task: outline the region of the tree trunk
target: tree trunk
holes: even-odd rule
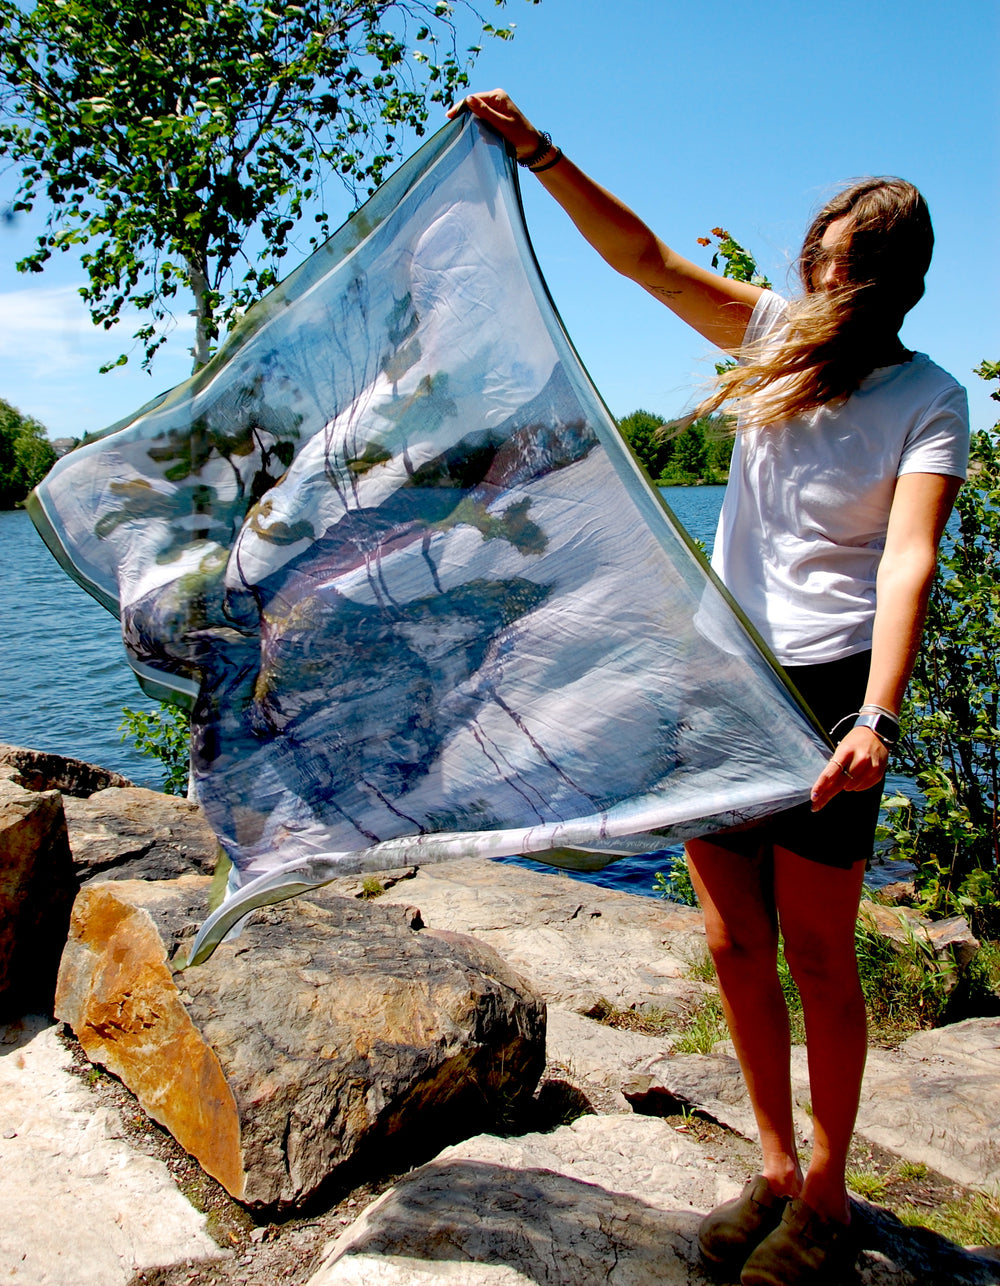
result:
[[[195,373],[207,363],[211,355],[211,344],[209,329],[212,318],[212,313],[207,300],[209,285],[206,275],[199,264],[185,258],[185,263],[189,284],[195,299],[195,307],[192,311],[196,321],[194,344],[191,350],[193,360],[192,373]]]

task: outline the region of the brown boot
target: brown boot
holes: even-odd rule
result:
[[[756,1248],[745,1262],[740,1280],[743,1286],[840,1286],[851,1270],[857,1253],[851,1226],[823,1217],[799,1199],[789,1201],[780,1223]]]
[[[745,1261],[753,1249],[779,1225],[789,1199],[774,1193],[763,1176],[758,1175],[747,1182],[740,1196],[717,1207],[702,1220],[698,1233],[699,1247],[704,1258],[712,1264],[737,1266]]]

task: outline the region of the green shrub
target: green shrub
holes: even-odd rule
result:
[[[694,907],[698,905],[697,897],[690,876],[684,855],[680,853],[671,857],[667,872],[657,871],[654,876],[653,891],[657,897]]]
[[[159,711],[134,710],[127,707],[122,708],[123,719],[118,728],[122,740],[131,739],[138,752],[159,761],[164,766],[163,789],[166,794],[183,795],[187,793],[189,777],[189,717],[186,711],[169,702],[162,702]]]
[[[931,593],[924,639],[904,703],[897,769],[914,779],[923,797],[916,800],[897,794],[886,801],[888,820],[881,833],[894,842],[896,854],[918,864],[916,883],[922,909],[931,914],[966,914],[979,936],[997,937],[1000,932],[1000,812],[997,805],[1000,780],[1000,731],[997,723],[1000,676],[1000,444],[995,433],[973,433],[970,475],[956,502],[957,531],[953,523],[943,540],[938,573]],[[1000,379],[1000,363],[983,363],[978,372],[985,378]],[[1000,389],[991,394],[1000,401]]]
[[[887,1195],[889,1185],[887,1177],[873,1169],[849,1167],[846,1172],[846,1179],[847,1187],[852,1191],[872,1202],[883,1203]]]

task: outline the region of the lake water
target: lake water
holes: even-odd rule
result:
[[[123,705],[136,709],[157,708],[140,691],[125,660],[118,622],[63,573],[22,511],[0,512],[0,542],[5,572],[0,582],[0,741],[78,758],[124,774],[137,784],[160,788],[158,764],[140,755],[118,735]],[[679,487],[665,490],[665,498],[691,535],[711,547],[724,487]],[[603,871],[580,878],[606,886],[649,894],[655,872],[666,867],[664,854],[620,859]],[[526,860],[527,865],[550,869]]]
[[[121,742],[118,730],[123,706],[148,710],[156,707],[142,694],[126,662],[117,620],[66,576],[50,554],[24,511],[0,511],[0,542],[5,574],[0,580],[0,741],[83,759],[128,776],[138,784],[159,786],[158,766]],[[711,544],[721,502],[723,487],[669,488],[667,499],[691,534]]]

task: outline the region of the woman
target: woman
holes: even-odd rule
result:
[[[710,1261],[740,1270],[743,1286],[781,1286],[832,1279],[853,1260],[845,1170],[866,1054],[865,1012],[854,951],[854,927],[889,751],[897,736],[900,705],[918,646],[941,534],[966,470],[969,430],[964,390],[927,358],[904,349],[898,334],[905,313],[920,299],[934,239],[926,206],[916,189],[898,179],[865,179],[834,198],[816,217],[806,237],[799,264],[804,294],[791,304],[755,285],[723,278],[681,257],[659,240],[632,211],[575,167],[499,90],[469,96],[463,105],[498,131],[610,265],[645,288],[712,343],[741,359],[697,410],[699,414],[737,398],[739,429],[713,557],[713,565],[835,740],[836,751],[813,786],[810,805],[687,844],[688,865],[701,902],[725,1011],[759,1126],[764,1164],[739,1198],[710,1213],[699,1228],[702,1253]],[[806,1028],[814,1138],[808,1171],[801,1170],[793,1133],[788,1016],[776,970],[779,928],[789,966],[801,993]]]

